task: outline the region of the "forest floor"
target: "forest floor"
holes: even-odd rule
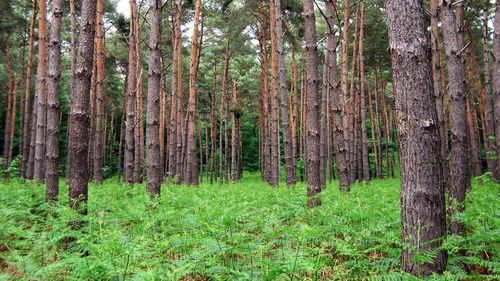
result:
[[[241,183],[210,186],[205,179],[199,188],[164,184],[161,199],[154,201],[148,200],[144,185],[128,187],[112,179],[101,186],[90,185],[88,216],[82,217],[67,207],[67,186],[62,183],[60,201],[55,207],[44,204],[44,186],[14,180],[9,183],[0,183],[0,280],[365,280],[411,280],[415,279],[399,271],[400,237],[399,179],[375,180],[369,185],[355,185],[350,193],[339,192],[337,182],[331,182],[321,194],[323,205],[312,210],[305,208],[306,196],[306,184],[299,184],[294,188],[272,188],[262,183],[258,175],[246,174]],[[434,280],[500,280],[500,197],[498,185],[484,177],[482,185],[476,180],[467,198],[466,210],[461,216],[467,227],[467,237],[448,237],[443,246],[450,253],[447,271],[442,275],[430,277]],[[68,227],[68,221],[85,220],[85,225],[79,231]],[[433,252],[416,257],[423,263],[433,258]],[[457,254],[459,249],[465,249],[467,255],[462,257]]]

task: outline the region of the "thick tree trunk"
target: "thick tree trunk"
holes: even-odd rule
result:
[[[355,88],[356,72],[358,64],[358,59],[357,57],[358,53],[357,49],[359,40],[359,6],[356,14],[355,25],[354,38],[353,43],[351,69],[351,75],[349,93],[347,100],[344,100],[347,111],[348,122],[345,128],[348,133],[348,155],[349,163],[348,161],[349,180],[350,184],[354,184],[356,177],[357,162],[356,159],[356,148],[355,143],[357,130],[356,129],[356,122],[355,113],[357,104],[356,101],[356,90]]]
[[[104,94],[105,64],[104,28],[103,13],[103,0],[97,0],[96,37],[96,68],[97,72],[96,77],[96,105],[95,103],[96,108],[94,144],[93,151],[93,177],[96,183],[98,184],[102,183],[103,177],[104,156],[103,152],[104,142],[103,133],[104,127],[104,112],[105,114],[104,102],[105,92]]]
[[[135,128],[137,124],[136,117],[136,99],[137,89],[136,42],[137,38],[136,35],[135,20],[131,18],[130,21],[129,51],[127,94],[126,117],[125,150],[124,159],[124,181],[129,184],[136,183],[137,180],[134,175],[135,139]],[[135,0],[130,0],[131,11],[134,11],[136,4]],[[134,17],[136,13],[132,13],[132,17]]]
[[[33,175],[36,180],[44,180],[45,144],[46,118],[47,94],[46,90],[47,70],[47,19],[46,21],[47,13],[47,4],[46,0],[40,0],[39,17],[39,42],[38,46],[39,50],[37,72],[37,80],[36,89],[38,98],[36,107],[37,113],[35,145],[34,166]]]
[[[314,11],[314,5],[312,0],[304,0],[303,9],[304,7],[304,16],[305,36],[304,34],[307,83],[306,120],[306,159],[307,181],[308,207],[312,208],[321,204],[319,194],[321,191],[321,186],[319,180],[319,131],[318,109],[317,84],[318,80],[317,67],[317,56],[318,54],[316,40],[316,27]]]
[[[88,151],[88,112],[92,63],[94,48],[95,25],[96,15],[96,0],[83,0],[81,7],[81,22],[77,60],[75,68],[74,92],[71,97],[70,118],[71,126],[69,132],[69,157],[71,158],[72,166],[69,179],[69,203],[71,207],[86,214],[86,209],[80,209],[80,203],[86,203],[88,196],[88,185],[89,175],[87,159]]]
[[[279,96],[281,100],[281,111],[283,131],[284,155],[287,185],[292,187],[296,182],[296,174],[292,138],[292,132],[290,114],[290,104],[288,94],[285,67],[285,61],[283,33],[283,20],[281,8],[281,0],[270,0],[274,2],[275,28],[275,33],[274,33],[276,44],[276,49],[278,73],[278,86]]]
[[[197,96],[197,88],[196,83],[198,59],[199,45],[198,35],[199,33],[199,23],[201,7],[202,4],[201,0],[196,1],[192,40],[192,44],[190,62],[190,88],[187,117],[188,121],[187,139],[186,156],[187,168],[185,172],[185,182],[190,185],[198,185],[199,183],[197,161],[196,132],[196,118]]]
[[[49,201],[57,200],[59,191],[59,171],[58,167],[59,161],[59,135],[60,129],[59,94],[58,90],[61,73],[60,67],[61,63],[61,41],[60,36],[61,32],[62,10],[62,0],[53,0],[53,7],[49,45],[48,77],[47,84],[47,138],[46,161],[45,173],[46,187],[46,200]]]
[[[426,35],[426,28],[423,1],[415,0],[409,1],[389,0],[385,3],[388,20],[391,58],[395,84],[396,109],[398,113],[399,148],[401,163],[401,214],[403,247],[401,257],[401,267],[405,271],[418,276],[430,275],[434,272],[442,272],[446,265],[446,254],[441,250],[432,261],[423,264],[415,261],[415,255],[424,253],[438,248],[441,244],[445,234],[445,213],[444,190],[442,183],[439,128],[437,126],[437,116],[433,97],[432,72],[429,50],[430,43]]]
[[[29,52],[28,65],[26,73],[26,79],[24,107],[24,120],[22,135],[23,140],[22,151],[22,159],[20,172],[22,178],[27,178],[27,172],[29,153],[29,146],[30,123],[30,113],[31,83],[33,63],[34,51],[34,37],[36,21],[37,11],[37,0],[33,0],[32,7],[32,15],[30,28],[29,47]]]
[[[451,211],[451,215],[464,209],[462,205],[465,199],[466,191],[470,185],[469,166],[468,168],[469,157],[467,141],[466,112],[467,85],[466,74],[465,61],[462,57],[465,55],[463,43],[460,37],[463,37],[463,30],[457,27],[457,22],[450,0],[446,0],[441,3],[441,19],[443,26],[444,41],[447,58],[447,64],[450,95],[450,116],[451,138],[451,156],[450,179],[448,193],[450,204],[454,206]],[[460,221],[456,220],[451,223],[451,230],[453,234],[461,235],[464,231],[463,225]],[[462,25],[461,21],[458,25]]]

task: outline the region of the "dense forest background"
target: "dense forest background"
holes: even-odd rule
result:
[[[124,280],[132,276],[139,279],[208,280],[218,279],[403,280],[429,277],[444,280],[498,280],[500,272],[498,197],[500,127],[500,3],[480,0],[463,1],[341,0],[166,0],[65,0],[0,1],[0,143],[1,156],[0,217],[0,279],[67,279]]]

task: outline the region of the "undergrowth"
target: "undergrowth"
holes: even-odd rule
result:
[[[44,186],[14,180],[9,183],[0,183],[0,280],[417,280],[399,270],[400,242],[399,179],[376,180],[369,185],[355,185],[349,194],[338,191],[337,182],[330,183],[321,195],[323,205],[311,210],[305,208],[306,197],[305,184],[299,184],[294,188],[272,188],[263,184],[257,175],[247,174],[240,183],[223,185],[202,183],[199,188],[164,184],[161,199],[152,202],[147,198],[144,185],[126,186],[115,180],[106,181],[102,186],[90,185],[88,216],[82,217],[67,207],[67,187],[62,181],[60,202],[54,206],[44,204]],[[467,235],[463,237],[450,236],[443,245],[449,252],[449,261],[446,273],[428,277],[432,280],[492,280],[500,278],[500,201],[498,185],[485,177],[481,184],[475,183],[467,198],[467,209],[461,216],[467,227]],[[82,229],[74,230],[68,226],[68,222],[83,219],[86,223]],[[458,254],[460,249],[466,249],[465,257]]]

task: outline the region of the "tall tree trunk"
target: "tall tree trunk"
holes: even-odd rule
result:
[[[169,176],[174,177],[178,173],[176,169],[177,165],[177,101],[179,94],[177,84],[178,83],[177,78],[178,65],[177,60],[177,49],[181,47],[178,38],[176,25],[172,19],[173,29],[172,31],[174,35],[172,50],[173,48],[172,57],[172,68],[171,89],[172,93],[171,104],[170,127],[169,136],[170,134],[169,143],[169,166],[168,170]],[[181,13],[178,10],[177,13]]]
[[[83,0],[81,7],[81,23],[77,59],[75,72],[74,91],[71,98],[70,117],[71,126],[69,132],[69,155],[73,166],[70,170],[69,185],[69,203],[71,207],[86,214],[87,209],[80,209],[80,203],[86,203],[88,196],[88,185],[89,175],[87,159],[88,151],[88,110],[90,94],[90,85],[93,55],[94,51],[95,22],[96,18],[96,0]]]
[[[136,183],[137,180],[134,175],[135,139],[135,128],[137,124],[136,119],[136,103],[137,85],[136,46],[136,30],[135,26],[136,20],[130,18],[129,52],[127,94],[126,119],[125,151],[124,160],[124,179],[126,183],[131,184]],[[134,11],[136,4],[135,0],[130,0],[131,11]],[[136,14],[132,12],[132,17],[136,16]]]
[[[319,180],[319,131],[318,109],[317,84],[317,60],[316,27],[314,11],[314,5],[312,0],[304,0],[303,9],[304,7],[304,17],[305,35],[304,33],[307,82],[307,93],[306,128],[306,157],[307,183],[308,207],[312,208],[321,204],[319,194],[321,191],[321,186]]]
[[[327,65],[328,51],[326,48],[324,54],[325,58],[324,62],[322,84],[322,88],[320,100],[320,118],[319,116],[320,124],[320,184],[323,188],[326,182],[327,156],[327,131],[326,116],[327,106],[328,84],[328,69]]]
[[[160,140],[160,118],[164,118],[160,116],[161,74],[161,63],[160,58],[162,27],[162,11],[163,5],[161,0],[150,0],[150,19],[149,17],[150,30],[148,73],[147,114],[147,137],[146,141],[147,153],[147,187],[150,197],[154,198],[160,195],[162,178],[162,170]]]
[[[367,183],[370,179],[370,170],[368,150],[368,141],[366,121],[366,106],[365,87],[364,56],[364,33],[365,29],[364,22],[364,17],[365,13],[364,8],[364,2],[362,2],[360,8],[361,19],[360,20],[360,27],[359,50],[359,64],[360,78],[359,76],[360,84],[360,107],[361,115],[360,113],[361,128],[362,150],[362,156],[363,178]]]
[[[61,73],[61,41],[60,36],[61,32],[62,10],[62,0],[53,0],[53,7],[49,46],[48,76],[47,85],[47,138],[46,161],[45,173],[46,187],[46,200],[49,201],[57,200],[59,191],[59,171],[58,167],[59,161],[59,144],[60,118],[59,106],[60,108],[58,93],[59,84]]]
[[[274,34],[276,43],[275,47],[276,47],[275,51],[277,56],[278,80],[278,89],[281,102],[281,111],[283,131],[284,155],[287,185],[292,187],[296,182],[296,172],[294,162],[295,162],[294,158],[292,138],[292,132],[290,114],[290,104],[288,95],[285,68],[285,61],[283,33],[283,20],[281,6],[281,0],[270,0],[274,1],[275,29],[275,33]]]
[[[134,14],[131,18],[135,20],[135,32],[136,34],[135,39],[136,49],[135,47],[136,55],[135,57],[137,61],[136,64],[137,79],[136,112],[135,139],[134,162],[134,177],[137,182],[142,182],[143,178],[144,150],[144,123],[143,100],[143,86],[142,81],[143,73],[141,55],[141,48],[140,44],[141,42],[139,22],[139,12],[137,6],[135,5],[133,10],[130,12]]]
[[[70,86],[70,90],[71,96],[74,91],[75,68],[76,64],[77,46],[77,24],[75,6],[75,0],[69,0],[70,8],[70,24],[71,40],[70,44],[71,52],[71,69]],[[67,180],[69,177],[71,165],[71,161],[69,157],[69,153],[67,153],[66,158],[66,169],[65,173]],[[67,137],[69,134],[69,129],[72,124],[68,122],[67,131]]]
[[[351,127],[348,113],[350,100],[348,89],[348,76],[349,54],[349,42],[350,10],[350,0],[344,0],[344,16],[342,32],[342,36],[340,44],[341,46],[340,59],[341,69],[341,73],[342,109],[343,124],[344,144],[346,151],[345,155],[346,167],[349,174],[348,179],[348,186],[351,182],[350,172],[352,168],[351,165],[351,158],[349,144],[350,135],[349,134],[349,128]],[[350,189],[346,189],[347,192]]]
[[[240,110],[238,102],[238,86],[235,80],[234,83],[232,101],[232,107],[231,111],[232,119],[232,137],[231,144],[232,150],[231,157],[232,161],[231,168],[231,178],[233,182],[237,182],[240,178],[239,173],[239,149],[240,151],[239,142],[239,120]]]
[[[494,29],[493,40],[493,78],[494,110],[495,132],[497,162],[497,166],[500,167],[500,103],[500,1],[496,1],[495,4]]]
[[[441,158],[444,186],[446,186],[448,181],[448,176],[449,170],[447,156],[448,158],[448,137],[445,119],[445,106],[444,101],[445,95],[442,81],[445,78],[441,76],[442,67],[441,66],[441,49],[440,51],[441,39],[438,25],[439,19],[439,13],[438,0],[430,0],[431,14],[431,35],[432,65],[433,83],[436,109],[437,111],[437,125],[439,129],[441,142],[441,148],[440,152]]]
[[[96,37],[96,54],[97,58],[96,63],[96,68],[97,72],[96,77],[96,105],[95,131],[93,153],[93,177],[96,183],[98,184],[102,183],[103,178],[104,156],[103,152],[104,142],[103,133],[104,127],[104,112],[105,114],[104,102],[105,92],[104,94],[105,64],[104,28],[103,13],[103,0],[97,0]]]
[[[262,129],[261,127],[262,135],[261,137],[262,141],[262,152],[263,172],[264,180],[270,183],[271,181],[271,153],[270,155],[271,146],[269,122],[269,96],[268,73],[267,41],[267,18],[262,9],[261,10],[261,23],[259,40],[260,46],[261,68],[261,75],[262,93],[261,97],[262,109]]]
[[[489,1],[484,1],[483,18],[483,54],[484,72],[486,103],[485,113],[486,125],[486,132],[487,138],[484,140],[486,149],[487,163],[488,167],[494,178],[499,179],[499,173],[496,160],[495,159],[496,154],[495,151],[495,142],[494,138],[495,134],[494,111],[493,104],[493,98],[491,90],[490,59],[489,61],[490,53],[488,41],[489,41],[488,22],[489,15],[488,11],[489,7]]]
[[[33,0],[32,7],[32,13],[30,29],[29,42],[29,52],[28,65],[26,73],[26,79],[24,107],[23,142],[22,149],[21,176],[23,178],[27,178],[27,170],[29,154],[29,146],[30,123],[30,113],[31,105],[30,107],[31,89],[31,81],[33,64],[34,46],[34,37],[36,21],[37,11],[37,0]]]
[[[210,127],[211,133],[211,141],[210,164],[210,184],[213,184],[214,180],[215,167],[215,163],[216,159],[215,160],[216,140],[216,133],[217,129],[216,126],[216,110],[215,106],[216,100],[217,75],[217,63],[218,62],[214,61],[214,77],[213,86],[211,94],[211,129]]]
[[[34,172],[34,178],[37,180],[43,180],[44,176],[45,144],[46,117],[47,95],[46,89],[47,71],[47,19],[46,21],[47,13],[47,5],[46,0],[40,0],[39,17],[39,48],[37,72],[37,81],[36,88],[38,99],[38,103],[36,107],[37,113],[35,145]]]
[[[348,167],[349,175],[349,180],[350,184],[353,184],[356,178],[356,170],[357,166],[356,159],[356,149],[355,144],[356,134],[357,130],[355,130],[356,125],[355,121],[356,101],[356,94],[355,83],[357,63],[358,61],[357,54],[358,54],[357,50],[359,38],[359,6],[356,15],[354,37],[352,54],[351,71],[350,89],[347,100],[344,100],[347,108],[348,125],[344,127],[348,132],[348,155],[349,163]]]
[[[3,168],[7,169],[10,164],[9,157],[8,155],[10,150],[10,134],[12,113],[14,105],[13,106],[14,87],[15,80],[13,74],[12,64],[11,60],[10,35],[7,39],[5,53],[6,53],[5,57],[7,68],[7,89],[6,106],[7,108],[5,112],[5,121],[4,119],[5,125],[4,135],[3,158]]]
[[[432,91],[432,71],[429,50],[430,43],[426,34],[426,28],[423,1],[417,0],[408,1],[394,0],[388,0],[385,5],[388,19],[391,58],[395,84],[396,108],[398,112],[398,130],[399,148],[401,163],[401,207],[402,237],[403,247],[401,257],[401,268],[405,271],[418,276],[422,276],[444,271],[446,264],[446,253],[438,250],[436,257],[425,263],[418,263],[415,259],[415,255],[425,253],[439,248],[445,235],[445,213],[444,190],[442,184],[439,129],[436,125],[437,117]]]
[[[190,62],[190,87],[187,116],[188,122],[186,155],[187,159],[186,158],[187,166],[185,180],[188,185],[198,185],[199,183],[197,162],[196,131],[196,118],[197,96],[196,82],[197,72],[199,45],[198,35],[199,33],[199,23],[201,7],[202,3],[201,0],[196,1],[192,41],[191,55]]]
[[[481,175],[482,171],[480,156],[480,148],[479,133],[477,127],[477,113],[474,107],[473,103],[474,99],[469,95],[466,102],[466,106],[467,112],[466,121],[468,136],[468,140],[470,148],[470,153],[471,157],[470,166],[471,175],[475,177]]]
[[[465,55],[463,43],[460,39],[463,35],[463,29],[457,27],[457,21],[454,14],[452,5],[450,0],[444,0],[441,4],[441,17],[443,28],[445,47],[447,57],[448,75],[450,94],[450,114],[451,140],[451,157],[450,178],[448,194],[451,204],[455,206],[451,211],[451,215],[462,210],[466,191],[470,185],[468,161],[467,129],[466,124],[466,107],[467,89],[465,61],[463,57]],[[451,223],[451,233],[461,235],[464,231],[463,225],[460,221],[456,220]],[[463,22],[458,22],[460,26]]]
[[[178,45],[177,52],[177,91],[177,116],[176,120],[177,124],[176,131],[177,136],[176,137],[176,170],[179,175],[183,176],[183,147],[185,130],[184,121],[184,99],[182,77],[183,74],[182,69],[182,34],[181,30],[182,20],[182,0],[177,0],[177,11],[176,34],[176,41]]]
[[[269,0],[270,22],[271,46],[271,89],[270,93],[271,115],[271,126],[270,130],[271,140],[271,156],[270,154],[271,162],[270,185],[274,186],[278,186],[280,177],[280,163],[281,165],[280,152],[279,116],[279,112],[278,91],[280,91],[279,68],[279,62],[278,58],[276,29],[277,23],[276,24],[275,1],[273,0]]]

